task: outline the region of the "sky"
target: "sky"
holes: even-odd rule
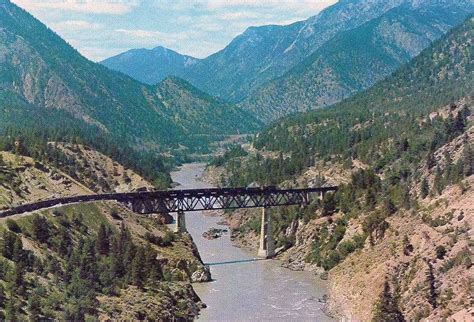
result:
[[[133,48],[153,48],[160,45],[197,58],[203,58],[223,48],[236,36],[245,31],[248,27],[272,24],[284,25],[309,18],[338,0],[10,0],[25,9],[52,29],[90,60],[99,61]]]

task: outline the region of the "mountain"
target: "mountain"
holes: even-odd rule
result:
[[[177,102],[179,98],[169,99],[174,95],[179,95],[183,90],[188,93],[187,101],[194,99],[188,95],[199,92],[191,89],[188,83],[185,88],[179,89],[180,84],[175,85],[176,92],[168,91],[168,102],[166,106],[159,96],[160,88],[143,84],[121,73],[112,71],[101,65],[87,60],[58,36],[29,14],[8,1],[0,0],[0,116],[2,120],[0,127],[17,126],[29,127],[33,125],[43,128],[80,128],[86,132],[95,132],[103,136],[111,137],[124,144],[155,148],[168,145],[185,138],[189,143],[193,135],[207,135],[234,134],[255,129],[258,124],[251,116],[234,107],[230,113],[234,126],[219,127],[221,123],[217,121],[215,115],[228,116],[226,111],[229,107],[201,94],[193,103],[199,104],[211,100],[193,110],[194,118],[184,117],[187,111],[181,111],[178,106],[170,106],[170,102]],[[213,115],[212,120],[206,119],[204,115]]]
[[[385,79],[368,89],[332,106],[283,118],[257,135],[251,147],[243,145],[221,156],[213,163],[218,167],[216,181],[229,186],[244,186],[252,182],[289,188],[328,185],[339,185],[338,193],[330,194],[304,208],[276,209],[271,214],[275,245],[285,250],[279,257],[287,267],[299,270],[309,268],[329,280],[327,308],[334,318],[366,321],[469,320],[471,316],[469,299],[470,290],[463,285],[471,278],[472,262],[470,247],[473,232],[474,164],[474,64],[473,50],[474,18],[470,17]],[[247,246],[258,244],[260,213],[249,211],[227,214],[232,225],[234,239]]]
[[[434,3],[430,5],[418,4],[409,4],[398,6],[356,28],[339,33],[294,68],[281,77],[269,82],[258,89],[250,96],[242,101],[239,106],[254,113],[263,121],[268,122],[295,112],[308,110],[333,104],[376,83],[416,56],[453,26],[462,22],[469,13],[465,5],[450,4],[451,11],[445,11],[445,4]]]
[[[255,129],[260,125],[250,113],[246,113],[235,106],[218,100],[211,96],[201,91],[182,79],[175,77],[168,77],[156,85],[155,92],[169,114],[173,116],[173,121],[177,124],[186,124],[187,126],[183,130],[195,136],[202,135],[220,135],[228,133],[239,133],[243,129]]]
[[[283,75],[316,51],[335,36],[341,33],[358,27],[374,19],[399,6],[406,6],[407,10],[430,11],[430,7],[438,8],[439,19],[431,16],[432,21],[424,21],[424,16],[421,28],[425,28],[427,24],[439,30],[434,35],[426,34],[426,38],[433,39],[442,32],[446,32],[449,28],[455,25],[466,17],[466,12],[472,12],[473,6],[470,0],[462,0],[454,2],[449,0],[341,0],[332,6],[328,7],[317,15],[303,21],[284,26],[271,25],[258,27],[250,27],[222,50],[185,68],[184,73],[181,68],[171,74],[185,79],[202,90],[227,101],[237,102],[248,96],[265,83]],[[416,34],[421,33],[425,29],[417,29],[417,25],[410,24],[415,30],[405,30],[408,34],[412,32]],[[120,64],[120,71],[130,70],[129,64]],[[152,84],[158,82],[159,78],[149,80]],[[150,66],[154,65],[155,61],[147,61]],[[141,61],[143,56],[136,59]],[[412,44],[415,48],[419,46]]]
[[[152,49],[133,49],[126,52],[107,59],[101,62],[101,64],[113,70],[119,71],[132,77],[143,83],[153,85],[161,81],[170,75],[182,77],[185,73],[186,69],[196,63],[198,59],[188,56],[180,54],[172,50],[159,46]]]

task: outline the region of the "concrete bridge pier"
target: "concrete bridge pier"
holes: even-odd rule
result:
[[[175,231],[177,233],[182,233],[187,232],[186,226],[185,213],[185,212],[181,210],[177,212],[176,222]]]
[[[274,243],[272,235],[271,222],[270,214],[267,207],[263,207],[262,210],[262,220],[261,227],[260,244],[257,256],[261,258],[270,258],[274,256]]]

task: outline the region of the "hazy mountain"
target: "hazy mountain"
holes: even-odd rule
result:
[[[160,97],[160,87],[154,87],[142,84],[123,74],[112,71],[83,57],[57,35],[25,11],[5,0],[0,0],[0,107],[1,127],[33,124],[42,127],[65,127],[65,122],[77,127],[87,127],[127,142],[148,143],[150,147],[172,142],[195,135],[231,134],[255,129],[257,122],[250,116],[201,94],[197,90],[192,90],[189,84],[183,84],[184,89],[180,89],[181,83],[176,83],[174,88],[177,92],[168,91],[166,103]],[[192,117],[186,117],[187,111],[180,110],[178,105],[172,105],[179,100],[168,98],[174,95],[180,95],[184,90],[187,94],[186,99],[197,104]],[[228,121],[215,119],[217,115],[229,117]],[[198,97],[193,101],[192,93],[199,93]]]
[[[444,2],[431,5],[403,5],[391,9],[379,17],[351,30],[339,33],[302,62],[284,75],[262,86],[238,105],[245,109],[251,111],[261,119],[267,122],[288,114],[333,104],[357,92],[369,87],[395,70],[418,54],[453,26],[462,22],[469,13],[469,6],[450,4],[451,10],[447,11]]]
[[[153,49],[133,49],[126,52],[107,59],[100,63],[113,70],[122,72],[144,83],[153,85],[170,75],[177,76],[183,76],[186,69],[196,63],[198,59],[188,56],[180,54],[172,50],[159,46]]]
[[[435,6],[440,10],[439,14],[457,21],[465,17],[467,11],[472,11],[472,3],[468,0],[453,1],[443,0],[343,0],[327,8],[318,14],[304,21],[285,26],[277,26],[273,25],[249,28],[222,50],[183,69],[179,67],[174,71],[170,71],[170,75],[180,76],[206,92],[226,100],[236,102],[247,96],[265,83],[283,75],[313,53],[336,35],[342,32],[356,28],[396,7],[409,4],[408,10],[429,11],[431,6]],[[139,67],[137,71],[130,72],[131,61],[123,64],[114,59],[117,64],[113,68],[124,71],[133,77],[136,72],[143,77],[144,68]],[[440,25],[436,25],[437,29],[446,31],[456,23],[443,21]],[[162,70],[167,69],[168,63],[161,60],[157,62],[163,65]],[[153,83],[159,82],[159,78],[151,78],[146,80]],[[420,33],[415,25],[415,30],[407,30],[406,32]],[[141,55],[137,60],[146,60],[146,55]],[[151,66],[156,64],[156,60],[147,62]],[[434,35],[427,38],[433,39]]]

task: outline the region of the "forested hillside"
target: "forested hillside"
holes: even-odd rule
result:
[[[209,271],[205,269],[192,241],[187,234],[174,234],[164,225],[173,222],[169,214],[157,214],[152,217],[138,216],[122,205],[111,202],[99,202],[58,207],[25,216],[19,215],[0,219],[0,319],[9,321],[22,320],[59,320],[118,319],[139,320],[145,317],[158,320],[169,320],[196,316],[203,305],[189,283],[210,279]],[[14,205],[56,197],[116,191],[129,192],[139,188],[153,188],[152,184],[130,169],[87,146],[43,141],[39,138],[23,137],[10,142],[8,136],[0,139],[0,210]]]
[[[1,131],[10,126],[31,128],[33,126],[52,129],[65,127],[98,134],[125,145],[150,149],[162,149],[185,138],[190,142],[193,135],[204,135],[235,134],[239,131],[252,131],[258,124],[248,115],[235,108],[229,114],[235,126],[231,128],[206,117],[213,114],[207,109],[212,108],[212,112],[227,118],[225,111],[228,106],[212,100],[208,102],[201,96],[198,101],[204,104],[194,111],[193,118],[185,117],[187,111],[179,110],[179,106],[166,106],[157,94],[158,88],[142,84],[123,74],[111,71],[104,67],[87,60],[58,36],[28,13],[6,0],[0,0],[0,103]],[[176,86],[177,92],[186,89]],[[168,97],[178,93],[168,92]]]
[[[238,105],[253,113],[266,122],[272,121],[289,114],[331,105],[351,95],[369,87],[387,76],[417,55],[435,40],[444,34],[450,26],[454,26],[462,22],[470,12],[464,7],[457,8],[454,4],[448,9],[442,5],[433,4],[417,7],[403,5],[392,9],[380,16],[354,29],[339,33],[302,62],[281,77],[264,85]]]
[[[155,85],[165,73],[183,78],[202,90],[220,98],[234,103],[242,100],[259,89],[255,95],[244,103],[253,113],[262,110],[262,119],[271,119],[284,114],[286,108],[292,112],[299,109],[294,107],[305,103],[301,109],[332,103],[361,88],[365,88],[388,74],[401,64],[407,61],[445,32],[462,21],[474,8],[471,0],[420,0],[349,0],[338,2],[306,20],[283,26],[275,25],[251,27],[235,38],[223,49],[203,59],[194,61],[183,55],[176,55],[169,50],[155,55],[153,50],[149,51],[137,50],[113,57],[103,62],[107,66]],[[394,10],[399,11],[400,17],[389,15],[377,29],[372,31],[363,28],[353,39],[342,39],[346,32],[357,28]],[[290,79],[284,84],[278,79],[300,63],[307,67],[314,64],[300,80]],[[345,49],[328,60],[315,53],[325,48],[328,42],[329,46],[323,53]],[[368,51],[373,45],[383,56],[371,64],[364,64],[367,54],[372,61],[377,57]],[[338,60],[345,61],[345,70],[338,70]],[[349,42],[349,47],[342,47],[342,41]],[[277,111],[276,116],[270,118],[270,111]],[[290,89],[288,97],[282,93]],[[317,87],[321,87],[315,98],[314,92],[318,92]],[[350,52],[353,46],[356,53]],[[307,85],[311,90],[306,92]],[[349,63],[355,65],[348,68]],[[276,83],[269,82],[276,79]]]
[[[398,321],[407,320],[458,318],[469,318],[468,282],[472,265],[468,246],[473,224],[474,137],[473,118],[474,75],[472,45],[474,30],[474,18],[469,18],[405,66],[370,89],[331,107],[284,119],[256,136],[251,148],[236,148],[213,163],[222,168],[221,184],[235,186],[246,185],[253,182],[286,186],[336,184],[341,186],[337,194],[329,194],[305,209],[274,210],[274,237],[285,252],[281,256],[288,266],[297,269],[312,267],[320,272],[329,271],[330,291],[328,309],[337,317],[381,321],[389,316]],[[247,212],[228,219],[239,222],[233,236],[249,245],[260,229],[258,214]]]
[[[293,116],[276,122],[267,129],[257,135],[253,144],[256,149],[280,152],[291,157],[275,159],[261,159],[257,163],[263,168],[248,172],[239,170],[236,174],[234,185],[249,183],[258,178],[265,181],[260,183],[277,183],[296,174],[313,164],[315,159],[329,159],[334,157],[344,162],[357,158],[365,163],[369,163],[376,169],[381,169],[387,164],[398,158],[398,154],[393,150],[395,142],[386,143],[391,140],[402,140],[417,137],[426,141],[437,132],[436,138],[440,140],[444,137],[443,122],[438,118],[432,118],[421,124],[416,119],[426,118],[428,114],[440,107],[463,100],[470,103],[474,87],[472,46],[473,32],[473,19],[470,18],[408,64],[383,81],[366,91],[329,108]],[[423,141],[411,146],[411,155],[426,154],[430,148],[430,142]],[[273,175],[266,175],[269,171],[274,171]]]

